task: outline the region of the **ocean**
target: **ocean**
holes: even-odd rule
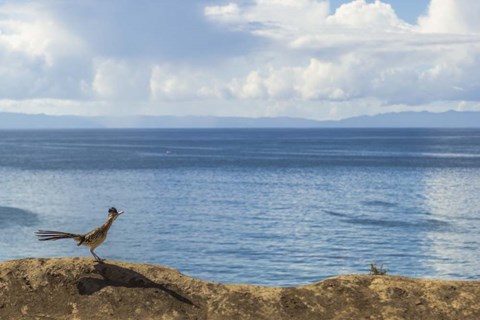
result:
[[[480,275],[480,129],[193,129],[137,130],[0,130],[0,260],[36,257],[90,256],[88,248],[76,246],[73,241],[38,242],[33,231],[40,229],[84,233],[104,223],[110,206],[126,211],[113,225],[106,242],[96,250],[99,256],[106,259],[159,264],[175,268],[187,275],[210,281],[282,286],[306,284],[339,274],[368,273],[370,263],[384,264],[391,274],[419,277],[454,279],[478,279]]]

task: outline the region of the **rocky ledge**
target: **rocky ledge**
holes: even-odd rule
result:
[[[91,258],[64,258],[60,259],[25,259],[0,263],[0,319],[214,319],[230,320],[236,319],[391,319],[480,319],[480,281],[439,281],[390,276],[349,275],[330,278],[315,284],[286,288],[264,287],[249,285],[227,285],[202,281],[188,277],[173,269],[155,265],[115,262],[95,263]]]

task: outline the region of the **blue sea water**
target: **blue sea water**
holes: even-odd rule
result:
[[[462,279],[480,279],[480,130],[404,129],[255,129],[204,130],[96,130],[0,131],[0,260],[33,257],[90,256],[87,248],[76,246],[73,241],[37,242],[33,232],[38,229],[83,233],[103,223],[110,205],[127,212],[114,223],[107,240],[96,252],[103,258],[160,264],[176,268],[187,275],[214,281],[286,286],[310,283],[338,274],[368,273],[370,262],[384,263],[391,273],[419,277]]]

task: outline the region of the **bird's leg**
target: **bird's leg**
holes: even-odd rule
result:
[[[94,253],[93,248],[90,248],[90,251],[92,255],[93,255],[96,260],[98,260],[98,258],[96,254]]]
[[[103,262],[103,260],[95,253],[93,248],[91,248],[90,251],[94,257],[97,262]]]
[[[104,260],[105,259],[101,259],[96,253],[95,256],[96,261],[100,262],[101,264]]]

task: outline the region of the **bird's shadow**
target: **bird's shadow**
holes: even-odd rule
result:
[[[99,263],[95,265],[96,274],[100,274],[101,278],[87,277],[81,278],[77,284],[77,288],[80,295],[90,295],[101,290],[102,289],[110,286],[115,287],[138,288],[152,288],[160,290],[169,295],[173,298],[181,302],[194,306],[193,302],[189,299],[166,287],[164,285],[158,284],[139,273],[132,270],[115,265],[106,263]]]

